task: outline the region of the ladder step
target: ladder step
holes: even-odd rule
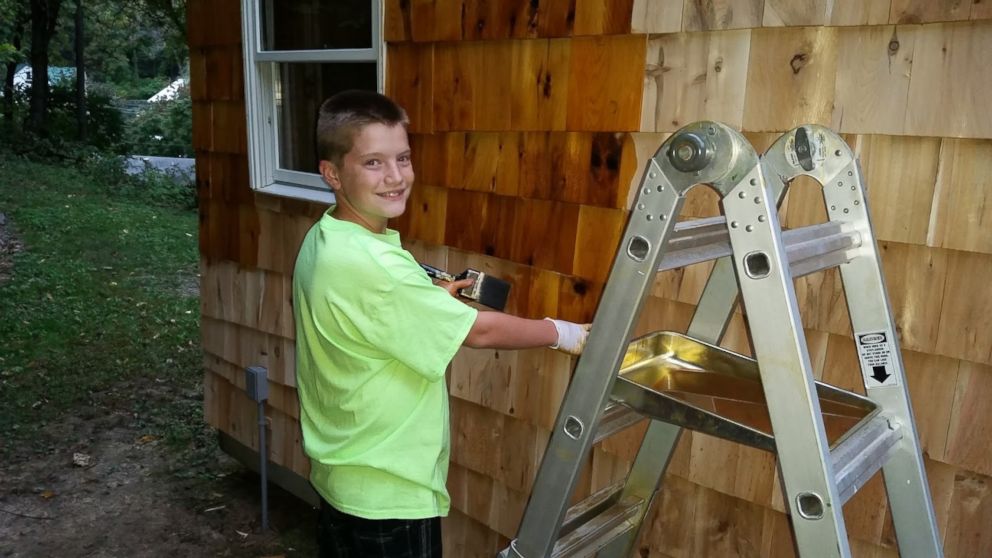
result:
[[[642,421],[645,417],[625,406],[616,402],[612,402],[605,408],[592,444],[597,444],[603,440]]]
[[[863,423],[850,431],[845,437],[840,440],[831,452],[838,490],[842,503],[847,501],[885,464],[904,434],[898,422],[890,421],[885,415],[876,414],[872,417],[866,417]]]
[[[783,231],[782,238],[793,275],[797,277],[845,263],[850,260],[849,250],[860,247],[862,240],[859,232],[846,230],[839,222],[827,222],[815,225]],[[724,216],[679,222],[676,227],[658,271],[674,269],[731,255],[732,250]]]
[[[639,498],[619,499],[624,487],[624,481],[606,487],[591,495],[568,510],[552,554],[553,558],[568,558],[591,557],[617,537],[628,531],[637,527],[636,519],[645,501]]]
[[[610,397],[642,416],[772,452],[777,451],[757,362],[753,359],[679,333],[661,331],[646,335],[630,343]],[[877,404],[863,396],[816,381],[815,386],[824,420],[829,431],[838,433],[854,431],[876,412]]]

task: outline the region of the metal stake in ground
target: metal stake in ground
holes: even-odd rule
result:
[[[259,435],[259,465],[261,497],[261,527],[263,531],[268,530],[268,521],[267,460],[265,424],[265,404],[268,394],[267,368],[259,366],[247,367],[245,377],[246,390],[248,397],[257,402],[258,407],[257,412]]]

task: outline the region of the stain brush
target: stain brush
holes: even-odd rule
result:
[[[506,305],[510,288],[510,283],[498,278],[470,268],[457,275],[453,275],[437,268],[421,263],[422,267],[429,277],[450,282],[470,278],[475,280],[472,286],[458,290],[459,295],[494,309],[502,311]]]

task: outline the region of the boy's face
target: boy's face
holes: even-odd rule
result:
[[[325,160],[320,161],[320,173],[335,193],[338,203],[333,217],[359,224],[373,232],[380,233],[385,230],[388,219],[400,216],[404,211],[415,178],[411,160],[410,148],[406,131],[402,125],[389,126],[377,123],[363,127],[354,138],[353,147],[343,158],[340,166]]]

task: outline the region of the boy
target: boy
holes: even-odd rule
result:
[[[434,285],[408,252],[401,248],[398,232],[387,229],[387,220],[402,215],[414,181],[404,111],[387,97],[367,91],[345,91],[327,100],[321,107],[317,128],[320,173],[338,199],[305,236],[294,270],[293,295],[296,327],[297,379],[305,451],[312,463],[311,482],[322,498],[318,534],[320,557],[441,557],[440,518],[449,512],[449,498],[445,487],[449,453],[449,422],[445,370],[459,347],[514,349],[549,346],[578,355],[585,342],[589,326],[548,319],[524,319],[497,312],[480,312],[451,296],[472,280]]]

